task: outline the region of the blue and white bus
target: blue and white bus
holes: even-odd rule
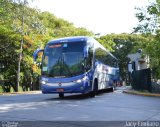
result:
[[[45,50],[36,50],[34,53],[34,59],[36,60],[37,57],[39,52],[43,52],[43,54],[41,66],[41,73],[40,82],[42,93],[46,94],[50,94],[55,93],[59,94],[59,97],[64,97],[64,93],[89,93],[90,96],[94,97],[96,92],[103,89],[112,88],[114,87],[113,78],[115,75],[115,68],[117,68],[117,59],[106,49],[97,41],[94,38],[85,36],[77,36],[73,37],[70,37],[62,38],[54,40],[48,42],[44,49]]]

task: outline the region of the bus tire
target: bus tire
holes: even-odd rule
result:
[[[110,92],[114,92],[115,91],[115,87],[111,87],[113,88],[110,88]]]
[[[59,93],[59,98],[63,98],[64,97],[64,93]]]
[[[90,97],[95,97],[95,92],[93,91],[92,90],[89,94]]]

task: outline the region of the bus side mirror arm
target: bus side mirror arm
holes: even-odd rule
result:
[[[44,49],[37,49],[33,54],[33,58],[35,63],[38,57],[38,55],[40,52],[44,52]]]

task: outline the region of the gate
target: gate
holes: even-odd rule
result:
[[[152,92],[151,77],[151,72],[150,67],[149,69],[145,69],[141,70],[133,71],[131,75],[132,80],[132,84],[131,82],[132,85],[132,88],[136,90],[146,90],[150,92]]]

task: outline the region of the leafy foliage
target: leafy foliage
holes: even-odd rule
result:
[[[145,51],[149,56],[151,60],[151,67],[153,71],[153,77],[156,78],[160,78],[160,66],[159,68],[160,62],[160,29],[160,0],[156,0],[155,2],[150,4],[150,5],[145,8],[147,9],[139,8],[138,7],[139,13],[136,14],[136,15],[140,23],[139,24],[135,29],[135,32],[139,32],[143,34],[147,39],[148,37],[148,41],[143,45],[145,47],[143,47]]]

